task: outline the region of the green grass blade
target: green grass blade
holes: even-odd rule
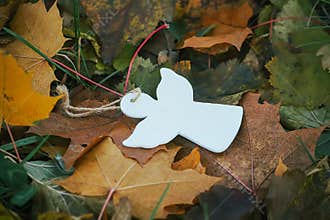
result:
[[[42,140],[42,137],[38,136],[31,136],[33,137],[29,137],[18,140],[15,141],[17,147],[20,147],[35,143],[40,142],[38,141]],[[10,144],[7,144],[0,146],[0,148],[6,151],[14,149],[13,148],[13,147],[12,143],[8,143]]]
[[[36,47],[28,41],[23,37],[6,27],[3,27],[2,31],[3,30],[14,37],[18,40],[20,41],[30,48],[42,57],[47,61],[70,76],[76,79],[76,76],[74,75],[70,72],[64,68],[54,62],[46,55],[42,52]]]
[[[316,162],[316,161],[310,152],[309,149],[303,141],[299,135],[297,138],[298,141],[302,146],[309,159],[310,159],[313,164],[317,163]]]
[[[158,201],[156,205],[152,211],[151,215],[150,216],[149,220],[153,220],[155,217],[158,210],[166,195],[167,194],[170,187],[171,183],[167,183],[167,185]]]
[[[33,158],[33,157],[40,149],[45,143],[48,139],[49,139],[50,135],[48,135],[44,137],[43,138],[39,144],[23,159],[22,163],[24,163],[28,161]]]

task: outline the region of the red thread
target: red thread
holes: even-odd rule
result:
[[[92,80],[78,72],[69,67],[57,60],[52,58],[50,58],[52,61],[58,64],[64,68],[75,74],[80,77],[86,81],[99,87],[113,94],[117,95],[121,97],[124,95],[114,90],[108,88]]]
[[[128,86],[129,80],[131,73],[132,66],[139,52],[145,44],[149,41],[152,36],[158,32],[163,29],[168,29],[169,27],[170,26],[166,23],[160,26],[149,34],[145,39],[139,46],[135,52],[134,53],[129,64],[128,70],[127,72],[125,84],[123,93],[125,94],[127,92],[127,88]]]
[[[107,197],[103,205],[98,217],[98,220],[102,220],[102,218],[105,212],[107,206],[111,199],[113,194],[116,190],[115,188],[112,188],[109,192]]]
[[[13,135],[9,126],[7,122],[5,121],[4,121],[9,135],[14,149],[16,154],[17,159],[20,163],[22,161],[20,155],[18,151],[17,146],[14,139]]]

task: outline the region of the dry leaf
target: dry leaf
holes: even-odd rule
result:
[[[117,206],[115,206],[115,212],[111,218],[111,220],[131,220],[131,214],[132,208],[130,203],[127,197],[121,197]]]
[[[3,119],[11,125],[23,125],[27,126],[32,125],[35,121],[47,118],[50,112],[60,97],[51,97],[40,94],[32,88],[32,74],[24,72],[18,65],[15,59],[10,55],[5,54],[0,51],[0,114],[0,123]]]
[[[281,158],[279,158],[278,164],[275,170],[274,174],[277,176],[282,176],[288,169],[288,168],[283,162]]]
[[[280,123],[279,110],[279,105],[271,105],[266,102],[262,104],[258,103],[259,94],[251,93],[246,93],[241,101],[244,111],[244,116],[240,131],[232,144],[227,151],[216,156],[205,151],[202,151],[202,161],[208,170],[205,172],[213,175],[223,175],[223,171],[218,167],[223,167],[230,171],[248,186],[251,186],[253,172],[253,182],[256,187],[260,186],[269,175],[276,167],[279,158],[283,158],[286,164],[293,169],[296,168],[303,169],[312,164],[297,138],[300,137],[305,144],[309,148],[311,152],[314,152],[316,143],[324,127],[303,129],[287,132],[283,128]],[[252,170],[252,159],[253,161],[253,171]]]
[[[179,170],[194,169],[201,173],[205,173],[205,167],[202,166],[201,161],[200,153],[198,148],[196,146],[189,154],[180,160],[173,163],[172,164],[172,169]]]
[[[31,127],[28,132],[40,135],[54,135],[71,139],[70,145],[63,157],[66,167],[69,168],[73,166],[76,160],[82,156],[105,137],[112,137],[116,144],[125,156],[137,160],[139,164],[144,165],[158,150],[166,149],[164,145],[152,149],[132,148],[125,147],[122,145],[122,141],[130,136],[135,125],[136,124],[129,119],[122,116],[121,112],[117,111],[111,111],[83,118],[71,118],[59,113],[51,113],[49,118]],[[94,97],[94,92],[88,91],[88,97],[85,91],[79,91],[72,99],[72,103],[77,106],[90,107],[95,107],[103,105],[105,103],[95,100],[88,100],[82,101],[83,97],[87,98]],[[98,96],[102,99],[110,99],[109,95],[107,96]]]
[[[247,27],[248,20],[253,14],[253,12],[247,1],[239,7],[235,5],[224,5],[220,7],[218,11],[216,9],[212,8],[207,9],[202,16],[202,23],[204,27],[208,27],[212,25],[217,25],[212,31],[210,35],[201,37],[194,36],[185,40],[182,48],[192,47],[202,52],[208,53],[213,55],[222,52],[227,51],[230,45],[235,46],[239,51],[242,44],[248,35],[253,32]]]
[[[32,126],[28,131],[30,133],[34,133],[40,135],[53,135],[71,139],[70,144],[63,158],[65,162],[67,168],[71,168],[75,161],[84,154],[92,147],[106,136],[108,136],[111,130],[114,126],[117,118],[120,113],[111,111],[109,113],[105,114],[82,118],[71,118],[63,115],[59,113],[51,113],[49,118],[40,122],[36,125]]]
[[[112,137],[113,141],[125,156],[136,160],[141,165],[143,165],[147,163],[152,157],[155,153],[161,150],[166,150],[166,149],[165,145],[161,145],[155,148],[148,149],[140,148],[134,148],[126,147],[122,145],[122,142],[130,136],[134,128],[135,127],[128,127],[130,126],[126,124],[128,123],[118,122],[114,128],[110,132],[109,136]]]
[[[71,176],[64,180],[56,182],[70,192],[88,196],[102,196],[106,195],[110,188],[116,187],[116,191],[114,195],[114,202],[119,201],[120,198],[127,196],[132,206],[132,214],[136,217],[147,220],[168,183],[170,183],[170,187],[156,215],[156,218],[164,218],[169,213],[163,208],[169,205],[176,204],[187,204],[192,203],[193,199],[200,193],[205,191],[212,185],[222,179],[205,175],[192,170],[176,171],[171,169],[171,164],[178,149],[174,149],[167,152],[163,151],[158,152],[144,167],[139,166],[135,161],[124,157],[109,137],[96,146],[90,152],[80,159],[77,165],[75,173]]]
[[[14,17],[10,23],[10,28],[15,32],[23,37],[32,44],[49,57],[53,57],[62,47],[66,39],[64,37],[62,33],[62,18],[61,18],[56,4],[53,5],[48,12],[47,12],[43,1],[39,1],[33,5],[32,3],[20,4]],[[26,71],[33,73],[33,88],[42,94],[48,95],[50,90],[50,83],[56,79],[54,72],[45,59],[43,58],[27,46],[18,40],[14,40],[4,48],[14,56],[21,67]]]

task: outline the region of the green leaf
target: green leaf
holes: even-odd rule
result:
[[[135,48],[133,45],[129,44],[125,44],[125,45],[121,51],[118,56],[116,56],[113,60],[113,66],[116,70],[123,71],[127,68],[129,64],[135,50]]]
[[[129,82],[129,90],[139,87],[143,92],[148,94],[155,98],[156,96],[156,89],[161,79],[160,72],[160,68],[153,64],[152,63],[148,57],[148,59],[144,59],[141,57],[137,57],[133,65]],[[124,86],[124,81],[117,86],[118,90],[122,91]]]
[[[34,181],[33,183],[38,190],[38,192],[33,202],[33,209],[31,215],[35,220],[38,214],[48,212],[60,212],[67,213],[72,216],[81,216],[82,214],[93,213],[96,215],[99,213],[104,202],[105,197],[85,197],[73,194],[67,192],[57,185],[53,183],[53,180],[67,177],[68,175],[63,174],[63,171],[58,167],[54,161],[34,161],[30,162],[26,162],[23,167],[26,169],[30,176]],[[110,214],[113,208],[112,203],[107,210]]]
[[[326,126],[330,125],[330,110],[326,108],[315,109],[313,110],[309,110],[305,107],[283,106],[281,106],[280,109],[281,122],[284,126],[286,128],[291,130],[311,127],[316,128],[322,126]]]
[[[316,29],[308,28],[310,27],[306,27],[292,33],[291,36],[292,44],[301,51],[316,54],[319,49],[323,45],[327,43],[330,43],[330,37],[325,31],[320,28]]]
[[[236,189],[227,188],[223,186],[219,185],[214,185],[209,191],[202,193],[197,197],[199,203],[192,208],[191,208],[185,216],[185,219],[197,220],[202,219],[207,219],[214,220],[218,219],[225,220],[231,220],[254,219],[259,219],[257,216],[261,213],[257,214],[255,206],[250,199],[248,194],[242,192]]]
[[[22,207],[26,204],[33,198],[37,191],[35,186],[31,185],[27,185],[19,191],[14,194],[10,199],[10,203],[18,207]]]
[[[261,75],[255,72],[245,64],[240,63],[236,59],[228,61],[227,63],[222,63],[215,69],[208,69],[204,71],[197,72],[193,72],[187,76],[192,85],[194,90],[194,97],[196,101],[209,102],[215,102],[233,104],[237,104],[241,97],[244,92],[253,90],[261,86],[264,81]]]
[[[274,24],[273,33],[273,41],[282,40],[280,41],[288,42],[290,33],[297,31],[305,27],[306,21],[303,19],[285,19],[280,21],[279,21]],[[277,14],[277,19],[284,18],[299,17],[297,18],[305,17],[305,13],[303,8],[300,4],[298,0],[288,0],[283,6],[281,11]],[[282,0],[281,3],[275,4],[278,5],[283,4]]]
[[[0,195],[2,199],[8,200],[11,206],[22,207],[28,203],[32,199],[36,192],[35,188],[31,185],[27,174],[23,167],[19,164],[17,164],[6,158],[1,153],[0,158],[0,166],[2,170],[0,177]]]
[[[179,41],[183,39],[183,38],[186,33],[186,24],[181,20],[177,20],[179,21],[174,21],[170,23],[169,32],[173,35],[175,39]]]
[[[268,193],[266,197],[267,215],[268,219],[305,220],[313,219],[324,220],[328,219],[330,212],[329,205],[330,207],[330,202],[328,195],[325,191],[329,180],[329,176],[327,176],[326,171],[321,171],[307,177],[305,175],[302,171],[295,170],[286,172],[282,177],[274,176],[271,181]]]
[[[322,158],[326,156],[330,156],[330,131],[328,130],[329,131],[324,131],[321,135],[316,145],[315,152],[315,157],[320,158]]]
[[[269,62],[265,66],[271,74],[270,78],[270,82],[275,89],[274,94],[274,98],[281,101],[282,105],[291,105],[305,107],[310,110],[319,108],[323,105],[330,107],[329,84],[330,86],[330,75],[322,69],[319,57],[312,54],[300,53],[302,54],[292,54],[282,48],[281,54],[277,57],[275,57]]]
[[[267,6],[264,6],[258,16],[258,24],[260,24],[262,23],[270,20],[273,9],[274,8],[270,5],[265,5]],[[265,26],[260,27],[255,30],[256,35],[259,36],[269,32],[269,25],[265,25]]]

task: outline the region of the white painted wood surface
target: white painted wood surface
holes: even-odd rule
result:
[[[136,118],[144,118],[136,127],[130,137],[122,142],[124,146],[131,147],[152,148],[162,144],[166,144],[178,135],[182,136],[206,149],[217,153],[225,151],[230,145],[237,134],[241,124],[243,113],[243,108],[239,106],[217,104],[197,102],[193,101],[193,90],[191,85],[188,80],[167,68],[160,69],[161,77],[161,81],[157,88],[157,100],[142,92],[135,102],[130,101],[136,97],[137,93],[127,93],[122,99],[120,105],[122,112],[129,117]]]

